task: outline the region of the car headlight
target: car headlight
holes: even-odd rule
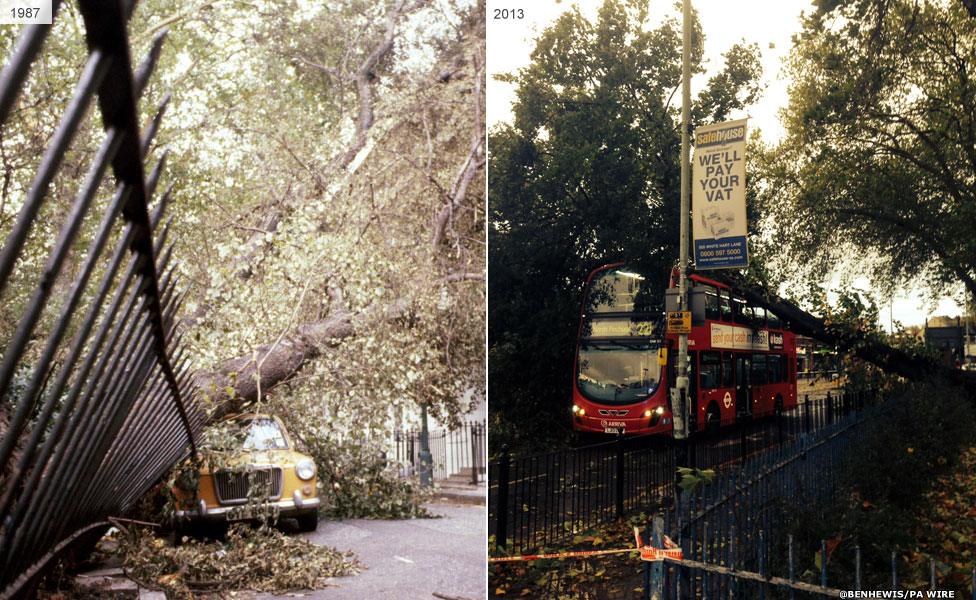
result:
[[[315,476],[316,470],[315,464],[312,460],[304,459],[297,463],[295,467],[295,470],[298,477],[303,480],[310,480]]]

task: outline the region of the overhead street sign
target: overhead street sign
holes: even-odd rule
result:
[[[691,312],[688,311],[667,312],[667,329],[668,333],[677,334],[686,334],[691,333]]]

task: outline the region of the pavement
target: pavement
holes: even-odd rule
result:
[[[301,535],[314,543],[352,551],[367,568],[357,575],[332,579],[335,587],[284,595],[239,593],[236,597],[263,600],[282,597],[301,597],[328,600],[368,600],[373,599],[396,600],[481,600],[487,596],[486,526],[487,517],[485,505],[436,502],[427,505],[427,509],[443,518],[389,521],[356,519],[337,521],[322,520],[317,531]]]

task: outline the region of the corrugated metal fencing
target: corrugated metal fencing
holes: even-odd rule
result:
[[[181,355],[173,317],[179,305],[162,216],[170,191],[157,194],[166,154],[156,157],[148,176],[146,166],[167,100],[141,131],[136,103],[146,88],[161,50],[162,34],[155,39],[148,54],[133,71],[126,27],[135,2],[80,0],[88,53],[72,96],[47,147],[16,217],[2,227],[5,238],[0,254],[0,303],[16,320],[0,345],[0,599],[29,594],[38,575],[67,547],[95,540],[109,524],[107,518],[124,513],[172,464],[188,454],[202,425],[203,414],[193,397],[190,374]],[[26,26],[0,77],[0,126],[8,129],[21,94],[52,26]],[[86,118],[100,119],[104,132],[75,197],[53,197],[51,183],[63,168],[64,157],[85,130]],[[64,215],[54,227],[39,227],[39,214]],[[98,194],[100,187],[109,176],[113,194]],[[38,246],[48,249],[44,261],[35,259]],[[98,115],[88,109],[97,97]],[[62,3],[54,1],[55,18]]]

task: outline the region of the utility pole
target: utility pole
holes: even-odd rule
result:
[[[689,258],[690,166],[689,156],[690,144],[690,56],[691,30],[691,9],[690,0],[683,0],[682,90],[681,135],[680,215],[679,281],[679,311],[689,311],[687,280],[687,271]],[[679,337],[676,380],[672,389],[672,405],[677,408],[673,415],[675,440],[686,440],[688,436],[689,417],[687,392],[689,387],[688,368],[688,335],[682,332]],[[684,442],[679,442],[679,449],[683,450],[681,458],[687,459],[686,455],[687,451]]]

